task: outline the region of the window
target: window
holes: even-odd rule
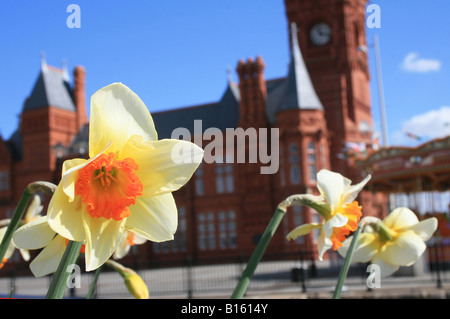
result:
[[[207,213],[198,213],[198,244],[200,250],[212,250],[216,248],[215,233],[215,215],[212,211]]]
[[[9,190],[9,171],[5,171],[7,170],[3,171],[0,171],[0,191],[5,191]]]
[[[176,234],[174,236],[174,240],[158,243],[154,243],[153,248],[155,253],[162,253],[181,252],[185,252],[187,248],[187,218],[186,209],[183,205],[178,208],[178,226]]]
[[[313,182],[317,181],[316,180],[317,171],[316,160],[316,147],[314,142],[310,142],[307,149],[308,161],[309,180]]]
[[[219,248],[223,249],[230,248],[236,248],[236,231],[235,212],[231,210],[232,211],[221,211],[218,213],[219,233]]]
[[[234,190],[234,184],[233,167],[231,163],[216,163],[216,170],[215,168],[216,176],[216,192],[220,194],[223,193],[232,193]]]
[[[195,173],[195,189],[196,195],[204,195],[204,191],[203,174],[203,164],[200,164]]]
[[[298,147],[296,143],[291,143],[289,146],[289,153],[290,173],[290,182],[293,184],[299,184],[300,182],[300,176]]]
[[[237,235],[236,224],[236,215],[234,210],[230,210],[228,211],[220,211],[216,213],[212,212],[202,213],[198,214],[197,220],[198,226],[198,248],[201,250],[225,249],[236,248],[236,239]]]

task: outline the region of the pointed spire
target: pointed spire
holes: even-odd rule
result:
[[[291,58],[287,80],[285,96],[280,110],[295,109],[324,109],[318,97],[311,80],[302,55],[299,45],[297,31],[297,27],[295,23],[291,23]]]

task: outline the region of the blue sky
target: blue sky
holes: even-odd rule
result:
[[[41,52],[45,52],[47,63],[60,68],[65,59],[70,72],[77,65],[83,65],[87,71],[86,92],[88,106],[90,96],[98,89],[113,82],[123,82],[139,95],[151,112],[217,101],[226,89],[227,69],[231,67],[233,79],[237,81],[235,70],[238,60],[261,55],[266,64],[265,77],[269,79],[286,76],[289,59],[287,25],[283,0],[197,0],[183,1],[179,0],[157,1],[134,0],[129,2],[76,0],[66,1],[42,0],[38,1],[18,0],[4,3],[0,12],[0,94],[1,98],[0,134],[6,140],[18,126],[18,117],[25,99],[30,94],[39,72]],[[449,30],[450,0],[421,1],[417,0],[373,0],[381,9],[381,28],[367,29],[371,75],[372,108],[375,128],[381,132],[373,43],[373,35],[378,33],[380,44],[384,92],[390,145],[414,146],[433,138],[450,134],[450,51]],[[81,28],[69,29],[66,24],[67,6],[72,3],[78,4],[81,10]],[[405,130],[423,137],[417,141],[406,136]]]

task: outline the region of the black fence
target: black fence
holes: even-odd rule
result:
[[[158,298],[193,298],[212,297],[229,298],[235,288],[250,256],[237,256],[224,262],[223,259],[193,260],[186,260],[184,265],[171,267],[160,262],[146,265],[145,269],[135,269],[147,284],[151,297]],[[329,253],[329,259],[322,261],[315,260],[308,258],[309,254],[300,253],[266,254],[258,266],[247,290],[247,295],[256,295],[266,293],[301,292],[305,293],[326,290],[333,290],[344,259],[334,252]],[[426,285],[441,288],[445,283],[450,281],[450,246],[444,245],[429,246],[423,257],[414,266],[401,268],[394,276],[383,278],[383,285],[405,285],[405,283],[422,287]],[[23,297],[44,297],[50,283],[51,277],[37,279],[33,277],[17,277],[13,276],[0,278],[0,296],[6,296],[12,291],[14,296]],[[128,292],[121,277],[115,272],[104,266],[97,283],[94,298],[124,298],[131,297]],[[367,290],[368,264],[358,264],[351,265],[345,285]],[[95,275],[92,273],[82,273],[79,287],[68,289],[67,297],[85,298]]]

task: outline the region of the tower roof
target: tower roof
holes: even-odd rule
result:
[[[47,65],[44,60],[41,63],[41,71],[30,95],[25,102],[23,109],[25,111],[36,109],[43,107],[52,106],[71,111],[75,111],[76,110],[72,95],[67,72],[63,69],[58,69]]]
[[[298,43],[297,30],[295,23],[291,23],[291,56],[288,74],[284,86],[284,95],[278,108],[278,111],[293,109],[318,109],[322,111],[323,107],[318,97],[311,80],[307,69]]]

